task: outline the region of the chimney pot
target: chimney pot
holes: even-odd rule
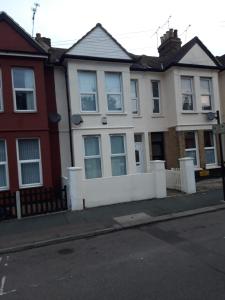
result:
[[[179,37],[178,38],[178,34],[177,30],[169,29],[161,38],[161,44],[158,49],[159,55],[160,57],[165,56],[170,56],[177,52],[181,47],[181,41]]]

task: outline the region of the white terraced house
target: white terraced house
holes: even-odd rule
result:
[[[100,188],[106,199],[108,194],[113,195],[118,191],[128,201],[146,197],[146,186],[150,181],[144,174],[150,174],[152,166],[151,161],[156,160],[165,161],[166,168],[177,168],[179,157],[192,157],[196,172],[203,169],[207,169],[211,172],[218,170],[219,158],[217,148],[217,140],[212,131],[212,125],[216,124],[216,120],[208,120],[207,113],[220,110],[220,101],[218,75],[222,65],[218,61],[196,36],[182,47],[176,30],[170,29],[161,39],[158,57],[129,54],[100,24],[98,24],[69,49],[50,48],[50,52],[54,66],[55,91],[58,113],[63,117],[59,125],[62,176],[68,177],[68,167],[75,166],[79,177],[82,182],[80,188],[86,191],[85,199],[92,195]],[[137,190],[134,183],[140,182],[146,183],[137,187],[144,190],[134,197],[126,194],[126,189],[133,187],[131,194]],[[110,198],[106,202],[96,199],[90,206],[95,206],[110,203]],[[153,180],[149,188],[154,187]],[[154,197],[154,193],[148,197]]]

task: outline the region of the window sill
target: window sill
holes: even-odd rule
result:
[[[26,113],[24,114],[32,113],[30,114],[34,113],[32,114],[37,113],[39,112],[37,110],[33,111],[32,109],[32,111],[24,110],[19,111],[21,110],[16,111],[18,110],[15,111],[13,112],[17,114],[18,112],[19,114]]]
[[[31,184],[29,185],[23,186],[19,186],[20,190],[21,189],[35,188],[38,187],[36,188],[41,187],[44,185],[42,184]]]
[[[217,169],[222,167],[216,164],[212,164],[210,165],[206,165],[205,169]]]
[[[200,171],[204,169],[203,168],[196,166],[194,166],[194,170],[196,171]]]
[[[199,114],[199,112],[195,111],[181,111],[182,114]]]
[[[80,115],[85,116],[93,115],[98,116],[102,115],[102,113],[98,112],[89,112],[91,113],[85,112],[80,112]]]
[[[132,117],[135,118],[142,118],[142,116],[137,114],[132,114]]]
[[[128,114],[124,112],[109,112],[105,114],[109,116],[118,115],[122,115],[123,116]]]
[[[154,118],[164,118],[165,116],[161,114],[152,114],[151,117]]]

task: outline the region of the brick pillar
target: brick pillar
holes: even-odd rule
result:
[[[165,147],[165,155],[167,164],[167,168],[176,168],[180,165],[178,164],[179,152],[179,144],[177,132],[175,127],[170,127],[167,132],[166,131],[164,135]]]
[[[179,131],[178,133],[177,131],[178,136],[179,146],[179,157],[177,158],[185,157],[185,142],[184,133],[183,131]]]

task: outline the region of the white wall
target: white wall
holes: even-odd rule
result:
[[[86,207],[92,207],[112,204],[124,202],[140,200],[149,199],[155,197],[155,193],[153,177],[153,173],[146,173],[144,174],[137,174],[125,176],[120,176],[88,180],[83,181],[82,184],[83,195],[85,202]]]

